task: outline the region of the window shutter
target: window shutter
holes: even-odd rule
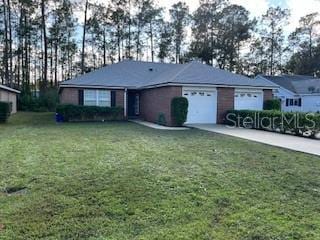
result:
[[[78,93],[79,101],[79,105],[83,106],[84,104],[84,90],[79,90]]]
[[[289,103],[290,99],[286,99],[286,106],[289,106]]]
[[[299,103],[298,104],[301,108],[302,104],[302,100],[303,99],[299,98]]]
[[[111,91],[111,107],[115,107],[116,105],[116,91]]]

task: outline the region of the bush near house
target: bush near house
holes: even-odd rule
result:
[[[256,129],[274,131],[279,131],[283,133],[293,133],[300,136],[304,135],[305,133],[309,133],[310,137],[315,137],[320,131],[320,114],[308,113],[304,113],[290,112],[284,113],[280,111],[261,111],[239,110],[230,110],[227,114],[225,123],[228,125]]]
[[[9,118],[11,111],[11,107],[12,109],[11,103],[7,102],[0,102],[0,123],[6,123],[8,118]]]
[[[173,98],[171,103],[172,115],[174,123],[177,126],[181,126],[185,123],[187,119],[188,109],[188,99],[184,97],[177,97]]]
[[[281,100],[277,99],[274,99],[270,100],[266,100],[264,103],[264,110],[276,110],[281,111]]]
[[[103,107],[89,106],[67,105],[58,105],[56,109],[56,113],[60,115],[63,119],[63,120],[67,122],[72,121],[119,121],[124,119],[123,115],[124,109],[120,107]]]
[[[18,105],[18,109],[21,111],[42,112],[46,112],[51,111],[49,112],[55,111],[57,105],[59,100],[58,92],[56,88],[52,88],[50,89],[49,89],[44,93],[37,97],[32,95],[30,92],[22,92],[21,96],[19,98]]]

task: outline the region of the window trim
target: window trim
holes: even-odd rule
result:
[[[111,107],[111,91],[109,90],[102,90],[88,89],[84,89],[83,100],[83,105],[86,106],[90,106],[107,107]],[[94,96],[96,97],[89,98],[89,100],[86,99],[86,92],[90,92],[94,92]],[[102,92],[107,93],[107,98],[103,99],[101,98],[102,94],[101,94]],[[88,101],[95,101],[95,105],[89,105],[85,103]],[[101,105],[101,102],[105,102],[108,104],[105,106]]]

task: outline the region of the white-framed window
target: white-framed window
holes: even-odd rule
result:
[[[290,98],[286,99],[286,106],[297,106],[301,107],[302,103],[302,99],[301,98],[297,99],[288,99]]]
[[[96,106],[107,107],[111,107],[111,92],[107,90],[84,90],[84,105],[87,106]]]

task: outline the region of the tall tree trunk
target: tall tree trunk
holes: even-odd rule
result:
[[[118,60],[120,63],[121,59],[121,38],[120,34],[121,36],[120,30],[120,26],[118,23],[117,30],[117,40],[118,56]]]
[[[310,61],[312,58],[312,54],[313,56],[312,49],[312,28],[309,32],[309,55]]]
[[[129,0],[128,5],[129,3],[129,21],[128,25],[129,29],[127,30],[129,30],[128,35],[128,58],[131,59],[131,0]]]
[[[12,34],[11,13],[11,9],[10,0],[7,0],[7,4],[8,10],[7,8],[8,15],[8,19],[9,37],[9,71],[9,84],[12,88],[13,86],[13,60],[12,43]]]
[[[58,41],[56,41],[55,44],[55,59],[54,63],[55,61],[54,66],[54,83],[56,87],[58,84],[57,74],[58,70]]]
[[[271,48],[270,59],[271,57],[270,64],[270,75],[273,76],[274,72],[273,73],[274,65],[274,40],[272,36],[271,43]]]
[[[51,88],[54,84],[53,77],[53,41],[51,38],[50,45],[50,82]]]
[[[9,50],[8,31],[8,24],[7,9],[7,5],[5,0],[3,0],[3,7],[4,25],[4,51],[3,55],[4,69],[4,80],[5,84],[9,86],[11,83],[10,84],[9,69],[9,53],[8,55]]]
[[[45,10],[45,0],[41,0],[41,6],[42,18],[41,16],[42,22],[43,39],[44,49],[44,63],[43,74],[42,85],[41,83],[42,89],[39,89],[43,92],[42,93],[47,90],[48,82],[47,76],[48,62],[48,54],[47,50],[48,50],[47,42],[46,27]]]
[[[138,24],[137,34],[136,45],[136,58],[137,62],[139,60],[140,46],[140,35],[141,31],[140,22]]]
[[[84,74],[85,72],[85,48],[86,36],[87,20],[88,4],[89,4],[88,0],[86,0],[85,9],[84,18],[83,33],[82,42],[82,46],[81,63],[81,73]]]
[[[154,61],[154,50],[153,35],[153,31],[152,20],[150,23],[150,34],[151,48],[151,57],[153,63]]]
[[[103,39],[103,65],[106,66],[106,32],[104,28]]]

